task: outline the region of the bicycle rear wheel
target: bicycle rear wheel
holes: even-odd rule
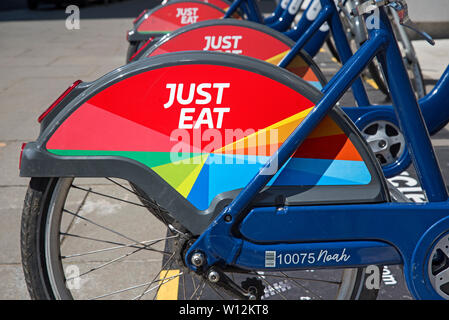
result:
[[[186,270],[181,260],[182,252],[189,242],[189,234],[173,220],[169,221],[167,212],[150,199],[145,199],[125,181],[107,178],[101,179],[82,179],[62,178],[54,179],[32,178],[27,194],[22,219],[22,252],[24,272],[30,295],[34,299],[227,299],[234,298],[225,292],[210,286],[208,282]],[[377,290],[368,290],[365,285],[367,275],[363,268],[353,269],[313,270],[281,272],[272,272],[228,270],[227,275],[241,286],[253,286],[259,292],[258,297],[264,299],[376,299]]]

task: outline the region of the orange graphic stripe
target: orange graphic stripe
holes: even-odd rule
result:
[[[358,152],[344,133],[331,118],[327,116],[323,120],[314,130],[304,142],[295,155],[295,157],[307,158],[347,160],[360,161],[361,158]],[[214,153],[245,155],[250,155],[269,156],[273,154],[308,114],[314,108],[312,107],[256,132],[214,151]],[[326,148],[322,147],[326,144]]]

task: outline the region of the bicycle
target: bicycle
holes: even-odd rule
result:
[[[327,85],[322,93],[288,71],[256,59],[224,53],[208,52],[171,53],[128,64],[91,83],[77,83],[65,96],[76,95],[68,102],[54,105],[41,119],[42,130],[38,139],[25,145],[21,157],[21,176],[32,177],[23,215],[22,250],[26,279],[33,297],[70,298],[80,293],[71,286],[81,275],[66,278],[62,260],[75,259],[82,254],[65,254],[67,239],[91,240],[83,256],[126,248],[132,251],[93,267],[87,263],[83,276],[134,254],[150,252],[150,262],[156,270],[147,267],[131,274],[151,273],[151,281],[107,293],[108,296],[140,289],[135,298],[158,296],[161,286],[190,272],[200,279],[186,297],[199,297],[206,286],[219,297],[261,299],[267,287],[275,288],[278,297],[289,298],[287,294],[272,284],[273,279],[287,279],[299,288],[296,270],[342,270],[342,280],[322,283],[340,298],[358,298],[357,293],[364,290],[363,267],[369,265],[402,264],[408,288],[415,298],[428,299],[447,298],[448,239],[447,192],[423,119],[406,71],[384,6],[405,4],[396,0],[370,3],[371,7],[359,6],[359,14],[366,14],[378,6],[380,13],[379,29],[369,31],[370,37]],[[335,104],[375,55],[383,67],[404,136],[410,148],[413,162],[429,202],[424,204],[392,202],[381,168],[358,130]],[[137,235],[131,237],[107,227],[87,216],[85,208],[77,210],[86,200],[86,194],[103,194],[73,182],[74,177],[107,177],[109,182],[133,196],[124,200],[151,212],[154,220],[146,226],[130,210],[126,216],[143,238],[151,230],[157,233],[155,239],[142,241]],[[214,140],[227,129],[252,129],[239,138],[214,145]],[[85,223],[96,237],[66,232],[67,228],[81,228]],[[112,243],[114,247],[97,249],[93,246],[98,242]],[[126,243],[101,238],[110,232]],[[71,201],[72,192],[81,192],[79,202]],[[101,288],[88,282],[82,284],[92,290]],[[186,138],[201,134],[201,139],[187,142]],[[131,186],[120,184],[116,179],[128,180]],[[269,120],[264,113],[274,109]],[[282,95],[282,108],[276,108]],[[99,279],[103,287],[111,284]]]

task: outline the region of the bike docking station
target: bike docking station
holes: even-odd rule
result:
[[[383,266],[401,265],[407,289],[413,299],[436,300],[449,299],[449,194],[430,138],[449,122],[448,105],[448,68],[429,94],[422,87],[422,76],[412,48],[403,53],[397,43],[410,43],[400,28],[411,27],[405,0],[381,0],[355,1],[312,0],[292,28],[303,1],[281,1],[270,16],[263,17],[254,0],[217,1],[175,0],[145,11],[135,19],[127,38],[129,45],[126,64],[91,82],[76,81],[39,119],[41,130],[37,139],[22,146],[20,176],[32,178],[24,205],[22,250],[30,294],[34,299],[115,298],[123,294],[132,299],[162,299],[174,291],[174,299],[240,299],[246,302],[222,309],[183,303],[177,311],[179,315],[215,316],[236,314],[269,315],[269,299],[377,299],[380,286],[368,286],[373,266],[381,276]],[[83,276],[105,271],[112,263],[136,254],[150,260],[151,278],[127,287],[102,288],[102,283],[83,285]],[[103,196],[119,201],[121,192],[124,217],[118,224],[135,223],[135,236],[110,228],[108,218],[101,221],[80,215],[88,197]],[[412,163],[426,200],[420,203],[411,202],[388,180],[404,172]],[[106,254],[119,248],[131,250],[96,267],[88,266],[69,279],[64,271],[68,260],[89,254]],[[366,70],[372,71],[385,86],[391,105],[373,105],[363,83]],[[324,43],[333,46],[342,67],[327,81],[315,59]],[[86,188],[85,183],[102,179],[118,189],[112,195],[97,191],[99,183]],[[339,107],[339,102],[349,90],[357,106]],[[83,226],[72,219],[82,220],[88,227],[81,233],[62,231]],[[96,228],[117,238],[107,240],[95,232]],[[79,280],[77,289],[66,284]],[[250,305],[247,300],[263,300]]]

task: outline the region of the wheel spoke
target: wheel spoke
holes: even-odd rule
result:
[[[91,269],[77,276],[67,279],[66,278],[66,282],[70,280],[72,280],[76,278],[79,278],[94,271],[96,271],[105,267],[115,262],[119,261],[144,249],[144,247],[141,247],[131,252],[120,256],[98,266]]]
[[[123,199],[122,199],[109,195],[95,191],[91,190],[90,192],[94,194],[108,198],[126,203],[141,207],[145,207],[145,205],[138,203],[137,203]],[[77,185],[72,185],[73,188],[85,191],[87,192],[88,190],[82,187],[76,186]]]
[[[141,288],[141,287],[150,285],[155,282],[158,282],[158,281],[154,281],[154,282],[149,282],[137,285],[122,289],[116,291],[91,298],[91,300],[101,299],[102,298],[117,294],[121,293],[135,289]],[[163,284],[173,279],[182,275],[184,276],[184,274],[182,272],[177,275],[174,275],[165,279],[163,279],[164,281],[162,284]],[[162,282],[162,278],[161,280],[158,280]]]
[[[170,269],[171,269],[172,264],[171,262],[169,267],[165,269],[165,272],[163,276],[162,277],[164,279],[166,279]],[[159,292],[159,290],[161,286],[160,285],[157,289],[156,293],[153,298],[153,300],[155,300]],[[161,275],[159,276],[161,277]]]
[[[292,282],[298,287],[313,295],[319,299],[322,300],[322,297],[306,287],[298,282],[296,279],[293,279],[291,278],[283,272],[281,272],[286,278]]]
[[[439,288],[443,285],[447,284],[449,281],[449,268],[446,268],[446,269],[440,272],[434,276],[435,282],[436,287]]]
[[[144,286],[148,286],[154,283],[161,282],[163,282],[161,284],[155,287],[154,287],[147,291],[148,292],[152,291],[162,285],[184,274],[182,272],[178,274],[171,276],[170,277],[154,281],[141,284],[123,289],[92,298],[91,300],[101,299],[102,298],[113,295],[140,288]]]
[[[183,272],[182,279],[183,295],[185,301],[186,299],[186,292],[185,279],[185,275]]]
[[[391,153],[390,150],[385,150],[381,152],[380,153],[385,159],[388,164],[391,163],[393,163],[395,159]]]
[[[90,193],[91,189],[90,187],[87,192],[85,194],[82,200],[75,213],[78,215],[84,205],[87,198]],[[76,217],[77,216],[72,216],[71,220],[66,230],[66,233],[68,233],[74,224]],[[60,243],[60,246],[62,246],[65,239],[65,236],[63,236]]]
[[[306,281],[310,281],[321,282],[338,285],[342,283],[338,281],[325,280],[321,279],[306,278],[300,277],[294,277],[287,275],[283,275],[267,274],[264,276],[269,277],[287,278],[291,280]],[[281,273],[283,273],[282,271]]]
[[[202,297],[204,290],[204,289],[206,285],[206,281],[204,280],[203,279],[201,289],[198,295],[196,300],[200,300],[201,296]]]
[[[145,245],[150,242],[152,243],[149,245],[153,245],[161,241],[177,238],[177,236],[172,236],[174,237],[168,237],[161,239],[153,240],[149,240],[136,243],[128,244],[122,244],[117,246],[100,249],[86,252],[84,253],[80,253],[62,256],[61,257],[62,259],[66,259],[83,256],[97,253],[115,250],[123,248],[131,247],[132,248],[140,248],[151,251],[158,252],[164,254],[172,254],[164,251],[151,248],[145,248],[137,245],[140,245],[138,244]]]
[[[192,294],[188,300],[192,300],[192,299],[195,295],[198,290],[202,285],[204,283],[204,279],[202,279],[200,283],[196,287]],[[193,281],[193,276],[192,279]]]
[[[88,222],[94,225],[103,229],[111,232],[117,235],[133,242],[140,242],[136,240],[116,231],[112,229],[99,224],[90,219],[87,218],[79,215],[79,214],[74,213],[66,209],[63,209],[63,211],[76,217],[83,220]]]
[[[109,181],[113,183],[123,189],[131,193],[136,196],[142,201],[144,202],[143,206],[150,209],[156,209],[155,211],[159,211],[161,210],[157,209],[156,210],[157,205],[152,205],[153,201],[149,199],[146,198],[133,190],[126,187],[121,184],[110,178],[105,178]],[[168,223],[162,215],[160,215],[160,212],[152,212],[155,214],[161,219],[164,224],[168,226],[169,223]]]
[[[106,178],[107,180],[113,183],[123,189],[139,197],[141,196],[139,195],[133,190],[128,188],[116,181],[111,178],[107,177]]]
[[[390,137],[390,139],[391,145],[399,143],[404,144],[404,140],[398,135],[399,136],[394,136]]]
[[[140,295],[133,298],[133,300],[139,300],[145,295],[155,289],[155,287],[149,289],[150,285],[148,285]],[[166,270],[168,265],[172,266],[173,261],[172,261],[175,255],[175,253],[173,253],[162,266],[161,270]],[[154,283],[155,282],[157,277],[159,276],[160,278],[160,273],[159,271],[150,283]]]

